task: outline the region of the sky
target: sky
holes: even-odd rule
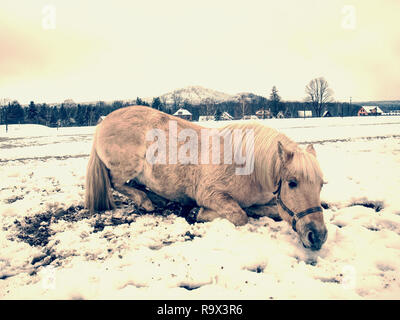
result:
[[[173,90],[191,85],[199,85],[226,93],[251,92],[269,97],[272,86],[276,86],[283,100],[304,100],[305,87],[311,79],[322,76],[327,80],[337,101],[389,100],[400,100],[400,25],[398,21],[400,0],[301,0],[270,1],[266,0],[204,0],[200,1],[182,0],[110,1],[44,0],[0,0],[0,98],[17,99],[21,104],[31,101],[53,103],[70,99],[79,102],[103,100],[107,101],[157,96]]]

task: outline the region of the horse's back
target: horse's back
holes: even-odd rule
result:
[[[98,154],[107,167],[110,167],[110,163],[122,161],[125,158],[135,155],[139,155],[143,153],[140,147],[145,139],[145,132],[150,123],[148,119],[155,116],[150,108],[136,106],[119,109],[109,114],[96,128],[95,143]]]
[[[138,106],[133,106],[116,110],[108,115],[98,126],[95,139],[97,152],[99,156],[109,170],[113,179],[119,178],[128,180],[133,179],[140,183],[149,187],[155,192],[165,197],[176,200],[175,196],[178,194],[184,195],[187,185],[191,185],[188,181],[188,172],[192,171],[193,167],[189,165],[171,164],[167,165],[159,164],[151,164],[146,159],[146,152],[149,147],[155,141],[147,141],[146,134],[151,130],[157,129],[162,130],[166,138],[166,155],[168,160],[169,154],[169,143],[168,139],[170,126],[173,121],[176,126],[178,132],[183,129],[192,129],[199,132],[201,128],[195,124],[148,107]],[[184,142],[178,142],[179,145]]]
[[[144,136],[148,130],[155,129],[160,129],[168,133],[170,121],[176,121],[178,129],[190,128],[197,131],[200,127],[190,122],[146,106],[131,106],[116,110],[109,114],[98,126],[98,136],[102,138],[109,135],[125,137],[138,134]]]

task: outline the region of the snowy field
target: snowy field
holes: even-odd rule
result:
[[[219,219],[209,223],[188,223],[179,210],[173,207],[159,215],[142,214],[125,198],[119,197],[119,209],[89,216],[83,208],[84,180],[94,127],[53,129],[31,125],[11,125],[7,134],[3,125],[0,129],[0,299],[280,299],[400,299],[400,117],[367,117],[365,118],[281,119],[265,120],[265,124],[277,128],[302,145],[309,142],[313,142],[327,183],[322,190],[321,199],[327,208],[324,212],[329,237],[320,251],[314,252],[304,248],[297,236],[286,222],[276,222],[268,218],[253,219],[245,226],[237,227],[225,220]],[[218,126],[225,123],[208,122],[206,126]]]

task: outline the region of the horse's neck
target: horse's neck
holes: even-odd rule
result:
[[[255,178],[262,188],[267,192],[272,192],[276,190],[276,187],[280,179],[281,163],[274,143],[271,143],[268,147],[269,150],[261,150],[259,147],[255,152]]]

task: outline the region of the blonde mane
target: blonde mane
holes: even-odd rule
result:
[[[233,123],[223,128],[232,130],[237,129],[245,130],[247,129],[254,130],[254,177],[260,184],[270,189],[274,188],[280,179],[294,177],[300,181],[307,181],[311,183],[317,183],[323,180],[323,175],[318,162],[314,156],[305,150],[301,149],[298,145],[284,134],[279,132],[275,129],[266,126],[254,121],[246,123]],[[293,158],[284,169],[278,154],[278,141],[280,141],[285,148],[293,153]]]

